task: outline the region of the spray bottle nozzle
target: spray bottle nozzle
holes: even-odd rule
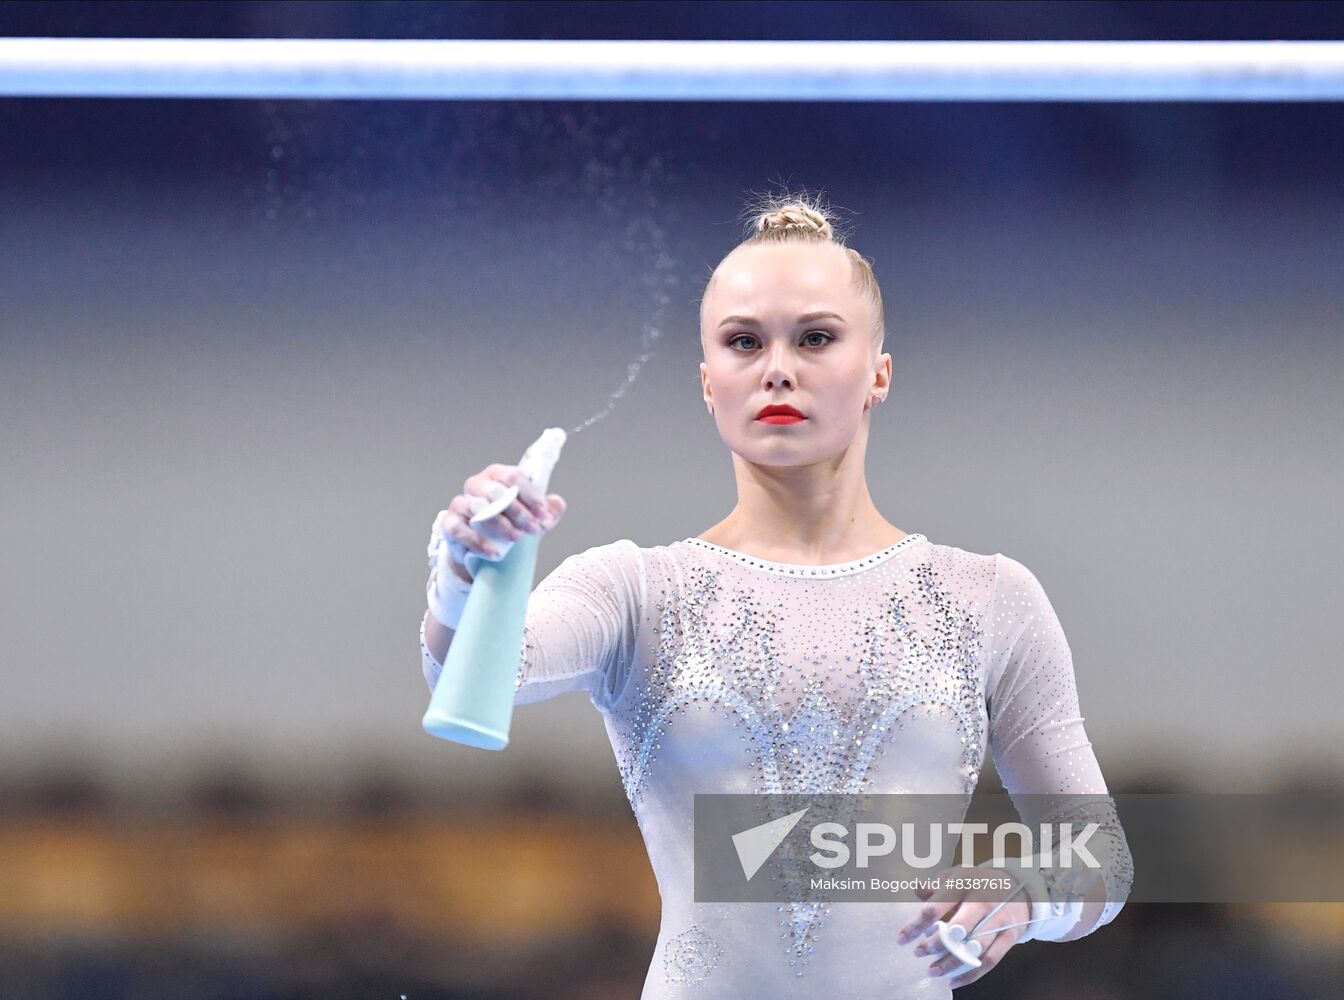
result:
[[[528,447],[518,465],[520,470],[525,474],[543,496],[547,493],[550,476],[567,438],[566,432],[557,426],[545,430],[540,437]],[[483,523],[509,507],[517,497],[519,490],[516,485],[507,488],[494,500],[470,518],[469,523],[475,525]]]
[[[547,492],[550,476],[567,438],[566,432],[557,426],[546,429],[541,435],[525,452],[519,464],[520,468],[543,495]]]

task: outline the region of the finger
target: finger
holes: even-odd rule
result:
[[[483,533],[473,529],[465,520],[457,516],[453,516],[447,525],[447,535],[449,539],[466,550],[480,554],[486,554],[488,550],[495,549],[497,540]]]
[[[929,974],[933,976],[942,975],[960,966],[960,960],[954,956],[950,950],[945,948],[936,930],[913,952],[917,957],[926,958],[929,962]]]
[[[929,966],[928,975],[932,977],[940,977],[963,967],[965,963],[959,958],[949,952],[944,952]]]
[[[942,900],[935,897],[922,905],[914,918],[906,924],[899,934],[897,939],[899,944],[904,944],[917,939],[922,935],[928,932],[935,922],[956,905],[956,900]]]
[[[469,515],[463,518],[468,525],[479,533],[491,538],[515,542],[525,537],[526,533],[535,529],[535,533],[540,533],[542,527],[534,521],[527,512],[516,503],[497,514],[482,521],[473,522],[472,518],[490,504],[487,500],[478,496],[472,496],[468,500]]]
[[[541,527],[538,523],[533,529],[534,521],[523,507],[515,502],[503,511],[480,522],[472,524],[472,518],[487,506],[509,488],[496,480],[475,476],[469,479],[465,485],[464,499],[460,507],[464,521],[477,531],[502,540],[517,541],[528,531],[540,532]]]
[[[965,894],[965,890],[951,888],[949,882],[939,878],[939,889],[930,894],[912,920],[908,921],[898,936],[898,943],[903,944],[930,933],[934,923],[959,905]],[[954,873],[957,869],[949,868],[939,873],[940,876]]]
[[[556,526],[563,515],[565,507],[563,500],[556,504],[557,495],[552,494],[545,497],[542,506],[543,514],[537,519],[543,531],[548,531]]]
[[[529,477],[517,466],[494,464],[464,482],[464,493],[483,497],[489,502],[499,498],[509,486],[517,487],[516,500],[501,513],[519,530],[538,534],[553,526],[557,519],[553,514],[547,497],[543,496]]]
[[[547,509],[553,521],[557,523],[567,510],[567,503],[561,495],[557,494],[550,494],[547,498]]]
[[[509,484],[504,481],[507,476],[506,471],[494,475],[483,472],[470,477],[464,482],[463,495],[483,497],[488,503],[497,499],[506,491]]]
[[[962,927],[968,936],[976,923],[990,908],[989,904],[962,902],[951,917],[944,918],[948,924]],[[912,950],[915,955],[935,954],[944,951],[935,933],[929,935]]]
[[[480,526],[471,523],[472,517],[487,505],[487,501],[480,496],[469,494],[460,494],[449,504],[449,517],[460,522],[470,531],[476,531],[480,534]]]
[[[483,520],[472,519],[489,505],[489,501],[479,496],[471,496],[468,500],[468,514],[463,518],[471,527],[480,532],[491,536],[514,541],[521,539],[528,533],[539,534],[545,529],[520,502],[515,501],[498,513]]]
[[[949,923],[967,928],[967,933],[976,935],[970,939],[978,942],[982,949],[981,960],[983,966],[989,954],[1000,955],[1020,937],[1020,928],[1007,926],[1013,922],[1011,914],[997,913],[985,923],[977,926],[996,905],[988,902],[980,903],[963,903]],[[950,955],[946,955],[931,967],[930,974],[935,976],[947,974],[960,967],[961,961]],[[983,974],[980,967],[960,975]],[[1001,926],[1009,928],[1000,931]]]
[[[491,476],[484,472],[468,479],[464,485],[464,492],[483,497],[488,501],[495,501],[511,486],[517,486],[517,497],[502,513],[521,531],[539,532],[543,529],[540,519],[545,513],[545,506],[531,481],[515,467],[505,466],[492,466],[489,468],[500,470]]]
[[[896,939],[899,945],[916,939],[932,932],[934,923],[959,905],[966,892],[948,887],[948,883],[942,883],[937,890],[930,895],[913,919],[907,923]]]
[[[521,469],[514,466],[506,476],[504,481],[511,485],[516,485],[519,491],[518,498],[529,510],[534,517],[542,517],[546,512],[545,500],[536,485]]]
[[[949,950],[938,950],[928,969],[928,975],[932,977],[938,977],[950,974],[957,974],[966,963]],[[968,946],[972,954],[983,961],[980,942],[978,938]],[[940,942],[935,938],[934,944],[940,947]]]
[[[446,535],[447,531],[447,519],[452,515],[449,507],[439,511],[434,520],[431,527],[431,536],[437,533]]]
[[[500,514],[477,526],[477,530],[489,537],[512,542],[518,541],[525,537],[529,532],[517,527],[504,515]]]
[[[1004,955],[1017,941],[1019,929],[1015,928],[995,935],[989,946],[981,956],[981,966],[948,980],[949,986],[954,989],[974,981],[984,975],[997,965]]]
[[[545,530],[542,522],[522,501],[521,496],[516,500],[497,517],[505,518],[520,532],[529,532],[538,534]]]
[[[469,528],[459,519],[454,518],[449,525],[449,537],[457,541],[467,549],[490,559],[496,559],[501,555],[501,551],[492,540]]]

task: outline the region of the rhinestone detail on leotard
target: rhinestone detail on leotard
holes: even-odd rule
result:
[[[586,692],[603,715],[625,788],[655,869],[666,917],[683,921],[660,934],[660,966],[667,967],[669,942],[689,928],[712,932],[716,966],[707,988],[718,994],[802,997],[815,992],[802,978],[805,968],[840,995],[908,994],[932,981],[884,936],[890,921],[865,915],[871,910],[813,895],[807,904],[739,908],[695,901],[692,891],[695,794],[783,791],[760,799],[769,811],[792,790],[961,793],[974,787],[989,749],[1026,825],[1084,817],[1100,826],[1089,845],[1101,860],[1107,895],[1098,926],[1114,919],[1128,893],[1133,867],[1113,805],[1091,809],[1031,793],[1104,796],[1105,784],[1082,723],[1069,647],[1041,583],[1026,567],[1001,553],[985,556],[911,535],[896,545],[847,564],[813,567],[778,564],[691,540],[646,548],[626,539],[569,556],[534,590],[529,607],[515,698],[522,704],[565,692]],[[673,1000],[707,965],[692,948],[686,961],[646,980],[646,1000]],[[440,668],[428,653],[420,636],[430,689]],[[786,863],[787,841],[772,860]],[[786,885],[784,899],[803,899]]]
[[[667,941],[664,953],[664,969],[667,980],[678,985],[697,986],[705,982],[718,964],[722,956],[722,948],[711,936],[699,927],[694,926],[683,932]]]
[[[786,576],[821,578],[843,576],[863,571],[883,561],[900,549],[911,546],[924,537],[921,533],[907,535],[889,547],[858,559],[840,563],[816,565],[808,565],[777,562],[762,559],[695,537],[684,539],[688,544],[718,553],[760,570]]]
[[[742,749],[755,794],[857,794],[870,790],[869,770],[874,758],[885,754],[888,734],[911,711],[950,716],[960,737],[962,789],[968,797],[977,783],[984,750],[985,717],[981,684],[981,610],[945,588],[928,560],[914,560],[887,583],[876,618],[853,609],[844,627],[836,622],[835,638],[848,643],[843,664],[836,657],[812,670],[785,663],[778,650],[789,637],[789,604],[762,600],[750,584],[725,588],[712,557],[690,565],[678,599],[658,598],[658,651],[638,692],[619,709],[628,737],[617,753],[624,787],[636,813],[667,725],[689,709],[719,711],[741,734]],[[779,909],[788,964],[801,977],[829,908],[824,902],[782,904]],[[909,535],[892,547],[853,563],[806,567],[771,564],[706,543],[699,547],[783,576],[800,569],[800,587],[816,577],[836,578],[874,568],[901,551],[915,552],[922,535]],[[911,625],[915,604],[925,628]],[[787,696],[789,687],[802,687],[794,698]]]

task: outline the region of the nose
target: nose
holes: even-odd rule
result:
[[[789,355],[786,348],[778,347],[769,355],[762,383],[763,389],[772,390],[783,387],[796,388],[796,380],[791,374],[791,370],[788,364]]]

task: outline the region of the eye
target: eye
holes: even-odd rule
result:
[[[817,330],[807,332],[802,338],[804,342],[813,337],[819,337],[824,338],[818,343],[809,343],[808,346],[819,348],[824,346],[831,341],[835,339],[834,335],[824,331]],[[740,340],[756,341],[755,335],[745,334],[738,334],[730,339],[727,344],[730,348]]]

